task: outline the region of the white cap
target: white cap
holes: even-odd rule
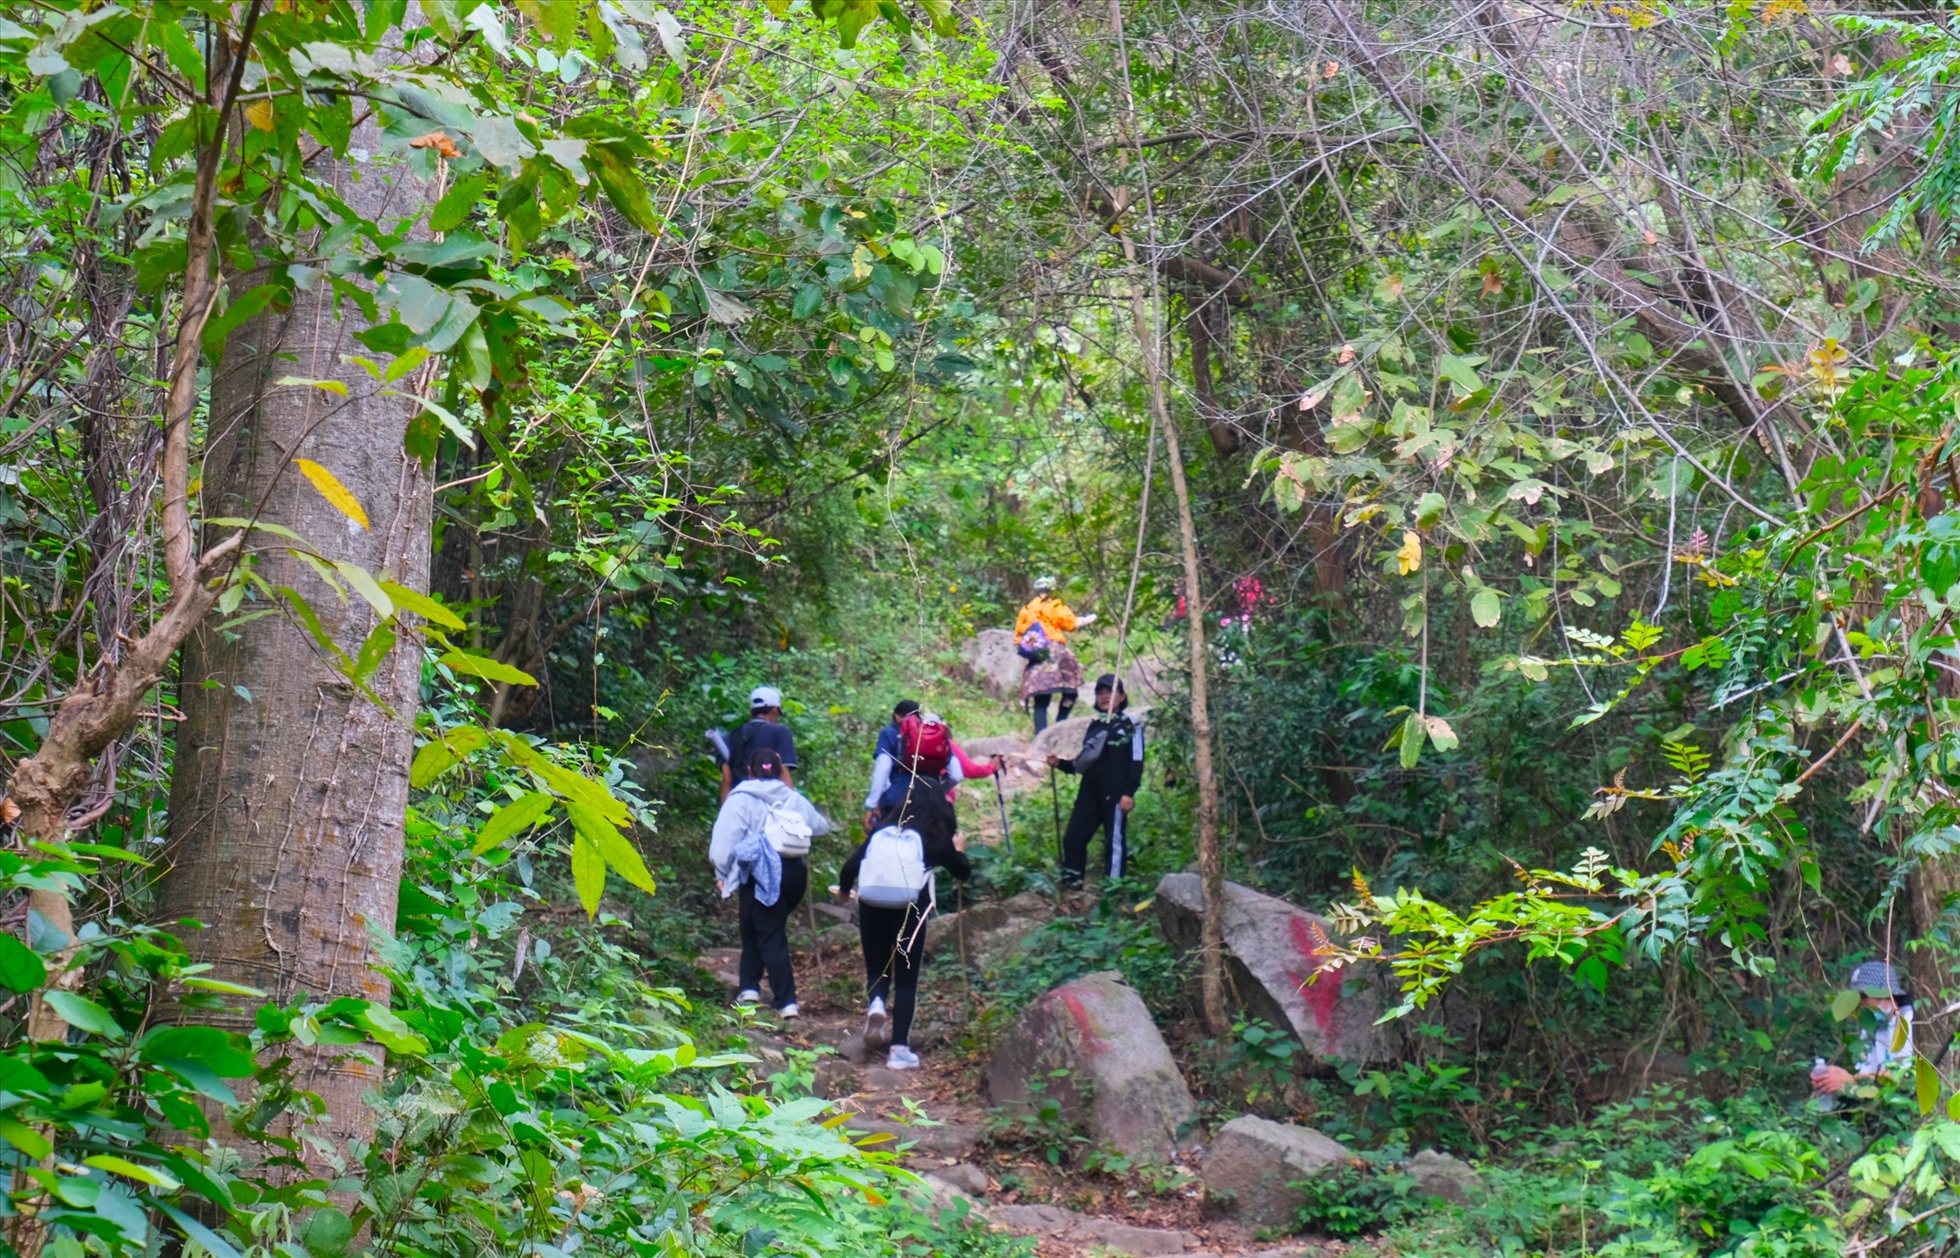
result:
[[[929,711],[922,711],[920,714],[921,725],[933,725],[944,724],[943,720],[937,713]]]
[[[768,686],[758,686],[751,692],[750,699],[751,709],[781,708],[782,704],[782,696],[778,689]]]
[[[1051,591],[1056,588],[1056,580],[1054,576],[1044,575],[1034,580],[1032,588],[1037,594]]]

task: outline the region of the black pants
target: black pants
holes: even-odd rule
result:
[[[1078,697],[1078,692],[1074,690],[1064,690],[1057,692],[1042,693],[1032,696],[1032,708],[1035,734],[1040,734],[1047,726],[1049,722],[1048,712],[1051,695],[1060,695],[1056,711],[1055,720],[1059,722],[1067,719]]]
[[[1106,872],[1111,879],[1122,877],[1127,857],[1127,815],[1118,807],[1121,796],[1104,796],[1086,784],[1078,793],[1062,839],[1061,873],[1064,886],[1080,887],[1086,871],[1090,843],[1100,829],[1108,833]]]
[[[808,865],[804,857],[783,857],[779,898],[772,906],[757,903],[752,883],[744,882],[739,891],[741,954],[738,973],[740,991],[758,991],[765,969],[769,978],[773,1007],[780,1008],[796,1000],[787,929],[790,914],[801,904],[808,886]]]
[[[900,910],[859,904],[860,935],[867,976],[867,999],[885,998],[892,1021],[892,1045],[909,1047],[909,1032],[915,1015],[917,984],[925,963],[925,931],[920,921],[921,910],[915,906]]]

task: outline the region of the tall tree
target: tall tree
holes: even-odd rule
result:
[[[230,627],[208,620],[185,646],[167,872],[160,886],[158,913],[166,920],[193,919],[205,925],[183,935],[190,952],[223,979],[259,988],[283,1003],[300,994],[387,1001],[387,983],[374,968],[374,939],[393,931],[421,663],[419,651],[391,650],[358,689],[317,642],[269,615]],[[404,441],[417,404],[351,361],[366,353],[354,336],[368,325],[356,306],[324,283],[296,292],[288,309],[259,315],[232,333],[214,382],[202,501],[213,517],[253,520],[333,543],[338,581],[294,551],[271,546],[254,557],[257,578],[298,594],[317,615],[323,635],[355,656],[381,623],[383,612],[349,586],[356,570],[419,592],[426,590],[430,553],[431,478]],[[354,131],[352,146],[372,155],[364,163],[323,157],[319,177],[360,219],[386,227],[426,212],[424,184],[401,161],[384,158],[379,128],[370,121]],[[337,1140],[373,1131],[361,1094],[380,1083],[380,1050],[318,1046],[298,1060],[297,1086],[320,1097]],[[231,1020],[245,1029],[252,1014],[241,1010]]]

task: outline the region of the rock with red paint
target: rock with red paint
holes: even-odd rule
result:
[[[1306,1195],[1298,1185],[1344,1163],[1350,1156],[1344,1146],[1313,1129],[1246,1115],[1225,1124],[1214,1136],[1203,1169],[1206,1212],[1229,1215],[1259,1227],[1293,1227]]]
[[[1388,1056],[1386,1039],[1374,1023],[1381,1013],[1373,967],[1362,963],[1323,972],[1324,959],[1316,954],[1328,938],[1329,927],[1324,918],[1230,881],[1225,884],[1224,940],[1231,992],[1235,992],[1246,1012],[1294,1034],[1311,1060],[1380,1061]],[[1164,935],[1174,947],[1191,952],[1199,947],[1202,910],[1202,885],[1196,873],[1173,873],[1160,880],[1155,899]]]
[[[986,1086],[990,1101],[1013,1114],[1027,1115],[1050,1100],[1098,1146],[1137,1160],[1168,1161],[1195,1112],[1192,1097],[1141,997],[1113,971],[1090,975],[1054,989],[1026,1008],[1006,1035],[987,1071]]]

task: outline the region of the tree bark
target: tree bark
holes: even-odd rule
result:
[[[1163,372],[1161,327],[1154,313],[1162,309],[1161,286],[1153,253],[1152,300],[1147,310],[1143,288],[1131,277],[1131,311],[1154,416],[1163,432],[1176,502],[1186,601],[1191,684],[1190,705],[1198,795],[1198,849],[1204,908],[1200,941],[1200,989],[1203,1016],[1213,1036],[1225,1035],[1231,1026],[1225,1012],[1223,968],[1223,879],[1219,837],[1219,799],[1212,752],[1212,729],[1209,708],[1204,604],[1193,513],[1179,435],[1168,406]],[[1129,82],[1121,0],[1110,0],[1110,21],[1122,64],[1126,130],[1131,137],[1136,134],[1134,101]],[[1119,234],[1125,257],[1134,270],[1137,260],[1135,244],[1127,234]],[[1147,184],[1142,199],[1147,215],[1150,199]]]
[[[207,620],[185,646],[167,871],[159,886],[159,919],[204,923],[182,931],[186,947],[219,978],[260,988],[276,1000],[351,996],[386,1003],[390,985],[374,968],[373,936],[394,930],[414,714],[419,700],[420,652],[405,644],[389,653],[369,682],[386,709],[360,693],[285,617],[264,616],[227,630]],[[204,500],[209,517],[249,517],[295,530],[331,559],[344,559],[418,591],[428,588],[432,481],[402,444],[413,405],[344,359],[367,352],[352,338],[364,322],[323,283],[285,310],[252,319],[233,335],[212,386],[212,438],[205,462]],[[298,1088],[318,1095],[328,1116],[315,1131],[343,1149],[349,1139],[371,1139],[374,1121],[362,1093],[381,1084],[382,1051],[372,1044],[356,1049],[290,1046]],[[376,622],[376,613],[358,596],[345,601],[307,565],[283,549],[269,549],[256,560],[259,576],[306,599],[333,640],[352,656]],[[425,189],[403,169],[368,160],[330,172],[340,194],[360,217],[383,222],[421,212]],[[323,465],[360,501],[370,520],[364,529],[329,503],[293,465],[297,457]],[[271,384],[285,375],[344,383],[347,397],[314,387]],[[356,129],[351,148],[378,154],[380,139],[372,123]],[[245,1028],[251,1014],[237,1011],[198,1019]]]

